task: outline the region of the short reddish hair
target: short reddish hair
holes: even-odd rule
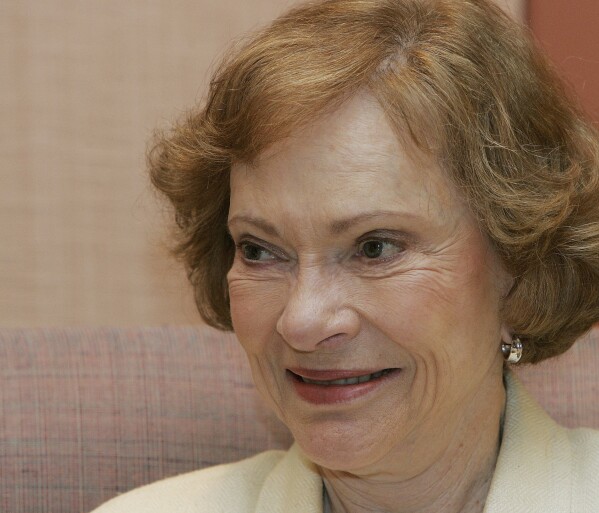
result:
[[[251,162],[265,148],[339,105],[359,90],[368,90],[379,100],[399,136],[434,154],[462,194],[516,283],[503,304],[503,317],[526,342],[523,361],[536,362],[563,352],[599,318],[599,146],[597,134],[564,91],[561,83],[525,31],[488,0],[325,0],[295,8],[255,35],[246,45],[229,53],[214,75],[206,102],[167,132],[158,135],[148,159],[153,184],[173,203],[178,232],[177,254],[182,257],[194,288],[197,306],[205,322],[222,329],[232,329],[225,276],[232,263],[234,248],[226,227],[229,202],[229,172],[233,161]]]

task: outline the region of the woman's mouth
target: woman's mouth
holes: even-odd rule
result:
[[[376,379],[393,371],[395,369],[385,369],[380,371],[373,373],[355,377],[343,379],[323,380],[315,380],[304,377],[300,375],[299,378],[303,380],[305,383],[309,383],[317,385],[327,386],[336,385],[352,385],[360,383],[364,383]]]
[[[331,404],[347,402],[356,399],[374,391],[391,379],[399,374],[401,369],[397,368],[388,368],[375,371],[367,370],[328,370],[288,369],[287,374],[292,383],[297,394],[303,399],[313,404]]]

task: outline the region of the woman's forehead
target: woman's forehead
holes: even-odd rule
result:
[[[337,108],[327,111],[296,128],[287,137],[268,146],[255,160],[257,164],[276,157],[283,152],[286,157],[292,152],[304,152],[314,146],[324,146],[329,150],[333,150],[337,156],[343,155],[350,159],[366,160],[371,157],[387,153],[395,153],[400,139],[392,134],[393,129],[385,112],[376,98],[366,91],[362,91],[348,98]],[[413,151],[414,156],[424,156],[410,140],[401,150]]]
[[[367,189],[381,189],[392,184],[400,190],[412,188],[411,193],[430,194],[433,187],[441,202],[454,201],[455,189],[446,172],[441,169],[435,156],[423,152],[407,137],[400,139],[377,100],[369,94],[360,94],[348,100],[339,108],[294,131],[290,136],[270,146],[252,164],[236,163],[232,166],[232,185],[244,182],[244,187],[248,187],[250,183],[261,184],[262,190],[267,185],[295,185],[299,191],[311,180],[320,188],[341,189],[350,194],[355,186],[363,191]]]
[[[454,187],[433,156],[424,154],[413,144],[401,141],[378,102],[370,95],[359,95],[350,99],[338,109],[297,130],[289,137],[272,145],[251,164],[237,163],[231,168],[232,206],[240,199],[253,197],[254,201],[293,200],[307,194],[306,200],[349,203],[356,208],[363,204],[370,206],[374,199],[384,208],[403,203],[412,210],[418,204],[424,203],[427,209],[446,208],[456,202],[457,195]]]

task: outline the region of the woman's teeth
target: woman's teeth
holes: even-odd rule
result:
[[[300,376],[303,382],[311,384],[327,386],[336,385],[352,385],[366,382],[380,377],[387,374],[393,370],[391,369],[386,369],[370,374],[351,378],[326,381],[314,380],[306,378]]]

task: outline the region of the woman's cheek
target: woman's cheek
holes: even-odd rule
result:
[[[269,280],[240,277],[230,272],[228,279],[230,305],[233,327],[237,335],[241,340],[246,335],[254,336],[274,331],[278,317],[284,308],[286,293],[286,286],[278,280]]]

